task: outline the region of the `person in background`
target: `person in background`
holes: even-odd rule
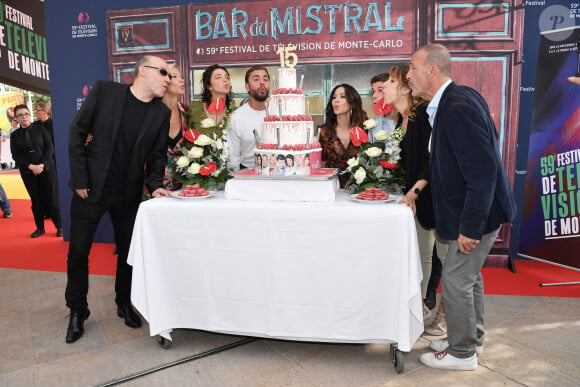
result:
[[[4,154],[0,153],[2,161],[1,166],[2,169],[9,169],[16,168],[15,163],[11,154],[10,147],[10,138],[13,132],[19,128],[18,120],[14,117],[10,122],[10,128],[6,130],[2,130],[2,137],[1,141],[5,147],[2,150]]]
[[[170,195],[163,185],[167,155],[167,144],[171,113],[169,109],[161,100],[168,88],[171,78],[168,65],[162,58],[155,56],[145,56],[136,61],[134,82],[129,85],[106,81],[97,81],[81,106],[70,126],[69,138],[70,184],[73,194],[71,205],[71,230],[67,266],[66,306],[71,309],[65,342],[70,343],[77,341],[84,333],[83,323],[90,315],[87,299],[89,282],[88,271],[88,258],[98,223],[105,213],[109,213],[113,225],[117,250],[117,263],[115,285],[117,316],[123,318],[126,326],[137,328],[142,325],[140,318],[130,305],[132,267],[126,262],[136,215],[141,199],[142,187],[145,182],[154,198]],[[91,141],[87,143],[90,134]]]
[[[215,64],[205,69],[202,76],[202,101],[193,101],[189,104],[188,113],[188,127],[196,130],[205,134],[214,132],[220,137],[227,126],[231,115],[236,108],[235,104],[232,98],[232,88],[229,73],[225,67]]]
[[[247,70],[245,76],[245,87],[249,95],[249,101],[243,105],[233,113],[228,126],[227,142],[228,146],[228,168],[233,174],[244,168],[254,168],[254,150],[256,143],[253,131],[256,130],[259,137],[261,137],[263,120],[266,115],[266,101],[269,95],[270,81],[270,77],[268,71],[264,66],[258,65],[254,65]]]
[[[56,168],[56,150],[54,140],[54,136],[53,123],[51,111],[50,106],[45,102],[37,102],[35,105],[35,115],[38,121],[45,129],[49,134],[53,147],[55,150],[53,154],[53,161],[55,168],[55,173],[57,173]],[[57,179],[54,186],[53,199],[56,203],[56,205],[59,205],[59,198],[58,179]],[[50,215],[47,211],[44,215],[47,219]]]
[[[442,279],[443,295],[447,316],[448,339],[431,341],[430,348],[436,351],[422,354],[419,361],[432,368],[459,370],[476,370],[478,363],[478,354],[482,353],[484,338],[484,293],[481,269],[493,245],[502,224],[514,220],[516,213],[515,201],[502,165],[498,144],[498,135],[487,104],[481,95],[472,88],[455,84],[450,78],[452,61],[449,51],[442,44],[429,44],[420,48],[412,55],[410,67],[407,76],[414,96],[430,100],[427,110],[432,129],[429,145],[431,151],[429,180],[431,185],[436,228],[439,237],[451,241],[443,267]]]
[[[374,75],[371,80],[372,100],[375,107],[377,126],[369,130],[369,141],[374,143],[374,134],[380,130],[384,130],[390,134],[397,127],[397,117],[398,115],[396,110],[392,104],[385,104],[383,96],[383,90],[384,84],[389,78],[389,72]]]
[[[393,104],[399,116],[397,125],[402,128],[404,135],[400,143],[401,153],[400,164],[405,171],[406,180],[404,194],[400,202],[410,207],[414,214],[420,253],[423,278],[421,282],[421,289],[422,299],[426,298],[427,289],[432,267],[433,249],[436,242],[435,221],[432,202],[431,191],[429,184],[429,157],[428,142],[431,135],[431,129],[426,112],[427,105],[423,99],[413,97],[406,76],[409,65],[390,67],[389,76],[383,87],[384,103]],[[430,319],[432,313],[429,308],[424,302],[423,307],[423,316],[424,320]],[[437,249],[442,254],[446,254],[446,244],[437,241]]]
[[[0,209],[2,210],[3,214],[3,218],[11,218],[13,215],[11,208],[11,206],[8,198],[3,187],[0,182]]]
[[[3,218],[11,218],[13,215],[11,208],[11,206],[8,198],[2,185],[0,183],[0,209],[2,210],[3,214]],[[2,142],[0,142],[0,153],[1,155],[2,146]]]
[[[35,115],[38,123],[39,121],[43,127],[47,130],[50,136],[54,148],[54,133],[52,115],[50,107],[46,102],[37,102],[34,107],[35,111]]]
[[[359,147],[354,145],[350,139],[350,130],[354,127],[363,127],[363,122],[368,119],[367,114],[362,108],[362,101],[358,92],[350,84],[339,84],[331,91],[331,97],[326,106],[325,111],[326,120],[322,126],[320,134],[320,141],[322,149],[322,168],[338,168],[340,172],[346,170],[347,166],[347,160],[351,158],[356,157]],[[340,188],[344,188],[348,179],[348,174],[339,174]]]
[[[19,167],[20,174],[31,200],[32,208],[36,230],[31,234],[31,238],[36,238],[45,234],[44,219],[45,213],[49,215],[56,229],[56,237],[62,237],[63,233],[60,209],[55,196],[57,182],[53,156],[54,150],[49,134],[38,122],[32,123],[30,111],[26,105],[22,104],[14,107],[15,116],[19,123],[20,128],[12,134],[10,143],[12,156]]]

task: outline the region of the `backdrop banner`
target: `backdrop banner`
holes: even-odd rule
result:
[[[578,39],[580,39],[580,26],[575,26],[541,33],[538,60],[534,107],[531,132],[520,244],[520,254],[526,256],[573,268],[580,268],[580,257],[577,253],[580,242],[580,87],[567,81],[568,77],[576,74],[578,63]]]
[[[23,89],[30,90],[44,94],[49,94],[49,70],[45,32],[44,1],[4,0],[0,2],[0,82],[19,87]]]

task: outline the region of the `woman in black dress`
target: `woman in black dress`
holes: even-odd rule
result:
[[[60,210],[57,200],[58,196],[56,190],[57,186],[55,168],[53,158],[54,150],[49,133],[40,123],[32,123],[30,111],[25,104],[14,107],[15,116],[20,126],[11,136],[11,150],[13,158],[18,165],[23,182],[31,199],[32,207],[36,228],[30,237],[35,238],[45,234],[44,221],[44,213],[48,214],[56,228],[56,236],[62,238],[63,234]]]

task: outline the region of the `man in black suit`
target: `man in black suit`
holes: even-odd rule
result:
[[[167,143],[170,115],[170,110],[160,101],[170,81],[167,64],[161,57],[145,56],[136,63],[134,82],[130,86],[108,81],[97,81],[72,122],[69,135],[69,156],[71,176],[70,185],[74,192],[71,204],[71,230],[67,266],[68,281],[65,294],[66,304],[71,310],[65,342],[73,343],[83,335],[83,324],[90,314],[87,301],[88,285],[88,257],[96,229],[102,216],[108,212],[112,221],[118,254],[115,287],[118,316],[123,318],[127,326],[137,328],[141,326],[141,319],[132,308],[130,298],[132,269],[126,262],[136,215],[141,198],[143,183],[147,185],[153,197],[169,196],[162,183],[167,159]]]
[[[437,352],[422,354],[419,360],[426,365],[435,368],[462,370],[475,370],[477,366],[477,357],[483,349],[484,331],[483,322],[483,281],[481,269],[491,249],[502,224],[513,220],[516,213],[514,198],[502,166],[498,145],[498,135],[486,102],[479,93],[469,87],[457,85],[450,80],[451,58],[449,51],[441,44],[430,44],[422,47],[413,54],[408,77],[413,95],[430,100],[427,111],[433,129],[430,141],[430,177],[437,234],[443,239],[450,241],[449,250],[443,265],[443,297],[447,313],[448,329],[448,339],[431,341],[430,347]]]

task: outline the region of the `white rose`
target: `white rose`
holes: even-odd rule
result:
[[[353,169],[352,168],[359,165],[359,159],[358,157],[356,158],[349,158],[351,159],[347,160],[348,168],[347,168],[349,171]]]
[[[388,137],[388,132],[384,130],[379,130],[374,134],[374,138],[378,141],[383,141],[387,139]]]
[[[185,156],[180,156],[176,162],[177,167],[179,168],[183,168],[188,166],[189,162],[189,158]]]
[[[216,125],[215,121],[214,120],[210,118],[206,118],[201,121],[201,126],[202,128],[206,128],[215,127]]]
[[[368,130],[369,130],[377,126],[377,122],[373,119],[369,119],[363,122],[363,124],[364,128]]]
[[[204,148],[194,146],[189,150],[188,155],[191,158],[200,158],[202,157],[204,152],[203,149]]]
[[[355,172],[354,177],[355,179],[357,184],[361,184],[364,180],[366,177],[366,172],[364,168],[360,168]]]
[[[194,144],[197,145],[204,146],[212,144],[213,140],[210,139],[207,135],[203,134],[202,134],[195,140]]]
[[[382,151],[380,148],[376,147],[372,147],[368,149],[364,152],[370,157],[377,157],[381,155]]]
[[[193,163],[188,169],[187,171],[191,174],[198,174],[201,167],[201,165],[197,163]]]

